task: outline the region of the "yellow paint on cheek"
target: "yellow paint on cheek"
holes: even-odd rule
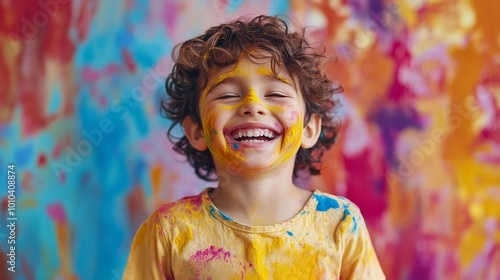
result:
[[[241,155],[241,153],[235,150],[234,150],[228,146],[226,146],[224,153],[226,156],[227,157],[223,157],[221,160],[227,159],[227,161],[225,162],[232,163],[233,163],[234,166],[238,166],[238,163],[247,159]]]
[[[276,155],[281,155],[278,164],[282,164],[290,160],[297,152],[300,146],[302,138],[303,128],[303,123],[302,116],[298,116],[298,121],[292,124],[284,133],[284,138],[281,146],[278,146],[275,151]]]
[[[210,115],[209,114],[206,118],[202,118],[203,134],[203,136],[207,145],[210,151],[211,150],[212,151],[214,147],[213,146],[214,139],[217,135],[216,131],[214,130],[215,120],[217,119],[218,115],[214,113]]]
[[[229,146],[227,145],[225,137],[222,131],[215,131],[215,123],[218,117],[218,113],[204,113],[207,117],[203,119],[203,136],[211,153],[213,157],[222,162],[236,164],[241,161],[245,159],[239,151],[234,150]]]
[[[280,112],[284,111],[284,107],[283,106],[269,105],[265,104],[265,107],[274,113],[279,112]]]

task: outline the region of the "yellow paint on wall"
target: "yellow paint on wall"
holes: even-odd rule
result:
[[[154,165],[153,165],[150,172],[151,182],[153,193],[153,197],[158,197],[160,193],[161,189],[161,180],[163,169],[164,168],[160,165],[156,164]]]
[[[484,238],[485,234],[482,223],[476,223],[470,228],[466,231],[464,235],[461,243],[459,247],[459,259],[460,267],[464,268],[468,267],[478,254],[484,249],[483,247],[485,243],[485,239]]]

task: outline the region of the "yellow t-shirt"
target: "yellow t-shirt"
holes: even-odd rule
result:
[[[273,225],[263,226],[251,226],[239,223],[222,213],[212,202],[208,194],[210,187],[198,195],[184,198],[175,202],[163,205],[140,227],[134,239],[123,279],[267,279],[386,279],[375,253],[365,224],[358,207],[348,200],[316,190],[301,211],[289,221]]]

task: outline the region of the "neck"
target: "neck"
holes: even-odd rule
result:
[[[311,195],[311,192],[303,190],[293,184],[291,168],[284,168],[275,170],[271,172],[265,172],[261,175],[247,176],[222,176],[217,189],[209,194],[213,202],[220,210],[233,219],[239,222],[250,225],[268,225],[283,222],[290,219],[300,211]]]

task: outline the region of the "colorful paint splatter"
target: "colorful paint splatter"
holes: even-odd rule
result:
[[[0,6],[0,169],[14,162],[18,171],[17,210],[19,221],[16,236],[16,274],[7,271],[6,227],[0,230],[0,279],[121,279],[133,236],[143,221],[161,204],[200,192],[207,184],[194,178],[192,170],[172,150],[165,136],[169,123],[158,115],[164,79],[171,67],[170,52],[173,46],[216,24],[246,15],[271,14],[289,15],[297,24],[309,26],[310,41],[325,44],[327,55],[337,58],[326,66],[327,74],[345,88],[339,113],[342,129],[338,144],[326,154],[323,175],[300,182],[304,187],[346,196],[360,207],[387,279],[500,279],[500,32],[497,13],[500,9],[499,1],[440,0],[302,1],[237,0],[149,1],[42,0],[29,2],[4,1]],[[198,249],[200,259],[234,260],[228,249],[215,246]],[[7,214],[7,191],[1,192],[3,222]],[[187,242],[195,233],[187,231],[177,242]],[[6,181],[4,170],[0,170],[1,185]]]

